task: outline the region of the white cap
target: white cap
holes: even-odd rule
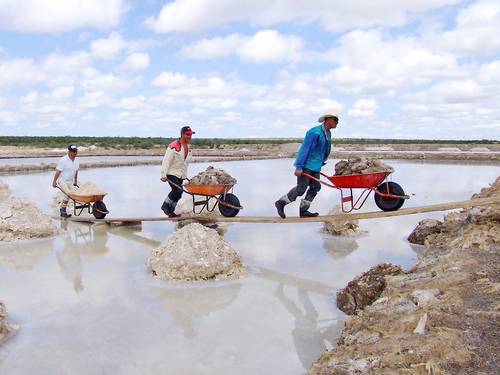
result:
[[[330,117],[334,117],[338,119],[338,121],[339,123],[341,119],[340,112],[336,109],[329,109],[331,110],[327,110],[318,120],[319,123],[323,123],[325,119]]]

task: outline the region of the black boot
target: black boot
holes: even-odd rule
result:
[[[300,216],[301,218],[310,217],[315,217],[319,216],[319,213],[316,212],[312,213],[307,210],[303,211],[300,211]]]
[[[161,209],[165,214],[166,215],[170,217],[170,216],[173,212],[170,205],[166,202],[163,202]]]
[[[277,210],[279,216],[284,219],[285,217],[286,219],[285,211],[284,213],[284,208],[286,204],[283,200],[280,199],[275,202],[275,206]]]
[[[68,218],[72,216],[72,215],[67,213],[66,208],[67,207],[61,207],[60,210],[60,217],[63,218]]]
[[[302,199],[300,205],[299,212],[299,216],[302,217],[316,217],[320,215],[317,212],[313,213],[309,212],[309,208],[311,204],[311,201],[304,199]]]
[[[180,217],[181,215],[175,213],[173,207],[172,209],[172,205],[166,202],[164,202],[161,207],[162,211],[170,218]]]

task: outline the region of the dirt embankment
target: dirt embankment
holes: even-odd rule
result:
[[[377,299],[347,321],[339,339],[335,350],[326,353],[308,370],[309,374],[495,374],[500,367],[498,352],[500,345],[500,311],[499,307],[500,273],[500,203],[487,207],[479,207],[448,214],[436,233],[429,234],[425,240],[426,248],[415,267],[408,272],[385,277],[386,288]],[[494,184],[474,197],[500,196],[500,177]],[[364,287],[356,289],[356,295],[362,292]],[[364,280],[371,280],[365,276]]]

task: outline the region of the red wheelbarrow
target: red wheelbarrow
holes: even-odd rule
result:
[[[374,192],[374,197],[376,205],[383,211],[395,211],[402,207],[405,200],[411,198],[405,194],[403,188],[397,183],[387,180],[387,177],[393,172],[377,172],[377,173],[331,176],[321,173],[322,176],[329,180],[329,182],[322,181],[308,174],[304,173],[305,176],[326,186],[340,190],[342,212],[348,213],[354,210],[359,210],[366,201],[372,191]],[[363,189],[358,198],[354,199],[353,189]],[[344,194],[343,189],[348,189],[349,193]]]

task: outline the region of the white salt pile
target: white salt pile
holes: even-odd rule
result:
[[[338,236],[352,236],[360,234],[358,220],[352,220],[348,221],[324,221],[322,231],[325,233]],[[339,206],[335,206],[327,215],[334,215],[343,214]]]
[[[3,341],[7,339],[7,336],[11,333],[15,331],[20,327],[18,326],[13,324],[9,324],[6,322],[7,316],[7,312],[5,306],[1,301],[0,304],[0,345],[1,345]]]
[[[209,166],[205,171],[201,172],[192,178],[191,177],[190,183],[196,185],[210,185],[225,184],[229,184],[233,185],[236,184],[237,180],[223,170]]]
[[[0,181],[0,194],[8,193],[9,192],[9,188],[7,184],[1,180]]]
[[[236,277],[243,275],[245,271],[240,257],[223,238],[219,236],[215,230],[206,227],[198,223],[192,223],[178,230],[157,248],[153,250],[146,264],[154,276],[166,281],[195,281]]]
[[[46,237],[58,234],[59,230],[54,226],[49,216],[43,213],[36,207],[31,204],[22,202],[21,200],[8,196],[0,199],[0,241],[9,241],[36,238]]]
[[[83,182],[85,183],[81,183],[77,186],[73,186],[71,190],[71,192],[77,195],[100,195],[105,194],[105,192],[92,182]]]
[[[393,172],[394,170],[392,167],[384,163],[379,160],[371,158],[357,157],[356,158],[345,160],[338,161],[335,165],[335,175],[341,175],[364,174],[382,172]]]

